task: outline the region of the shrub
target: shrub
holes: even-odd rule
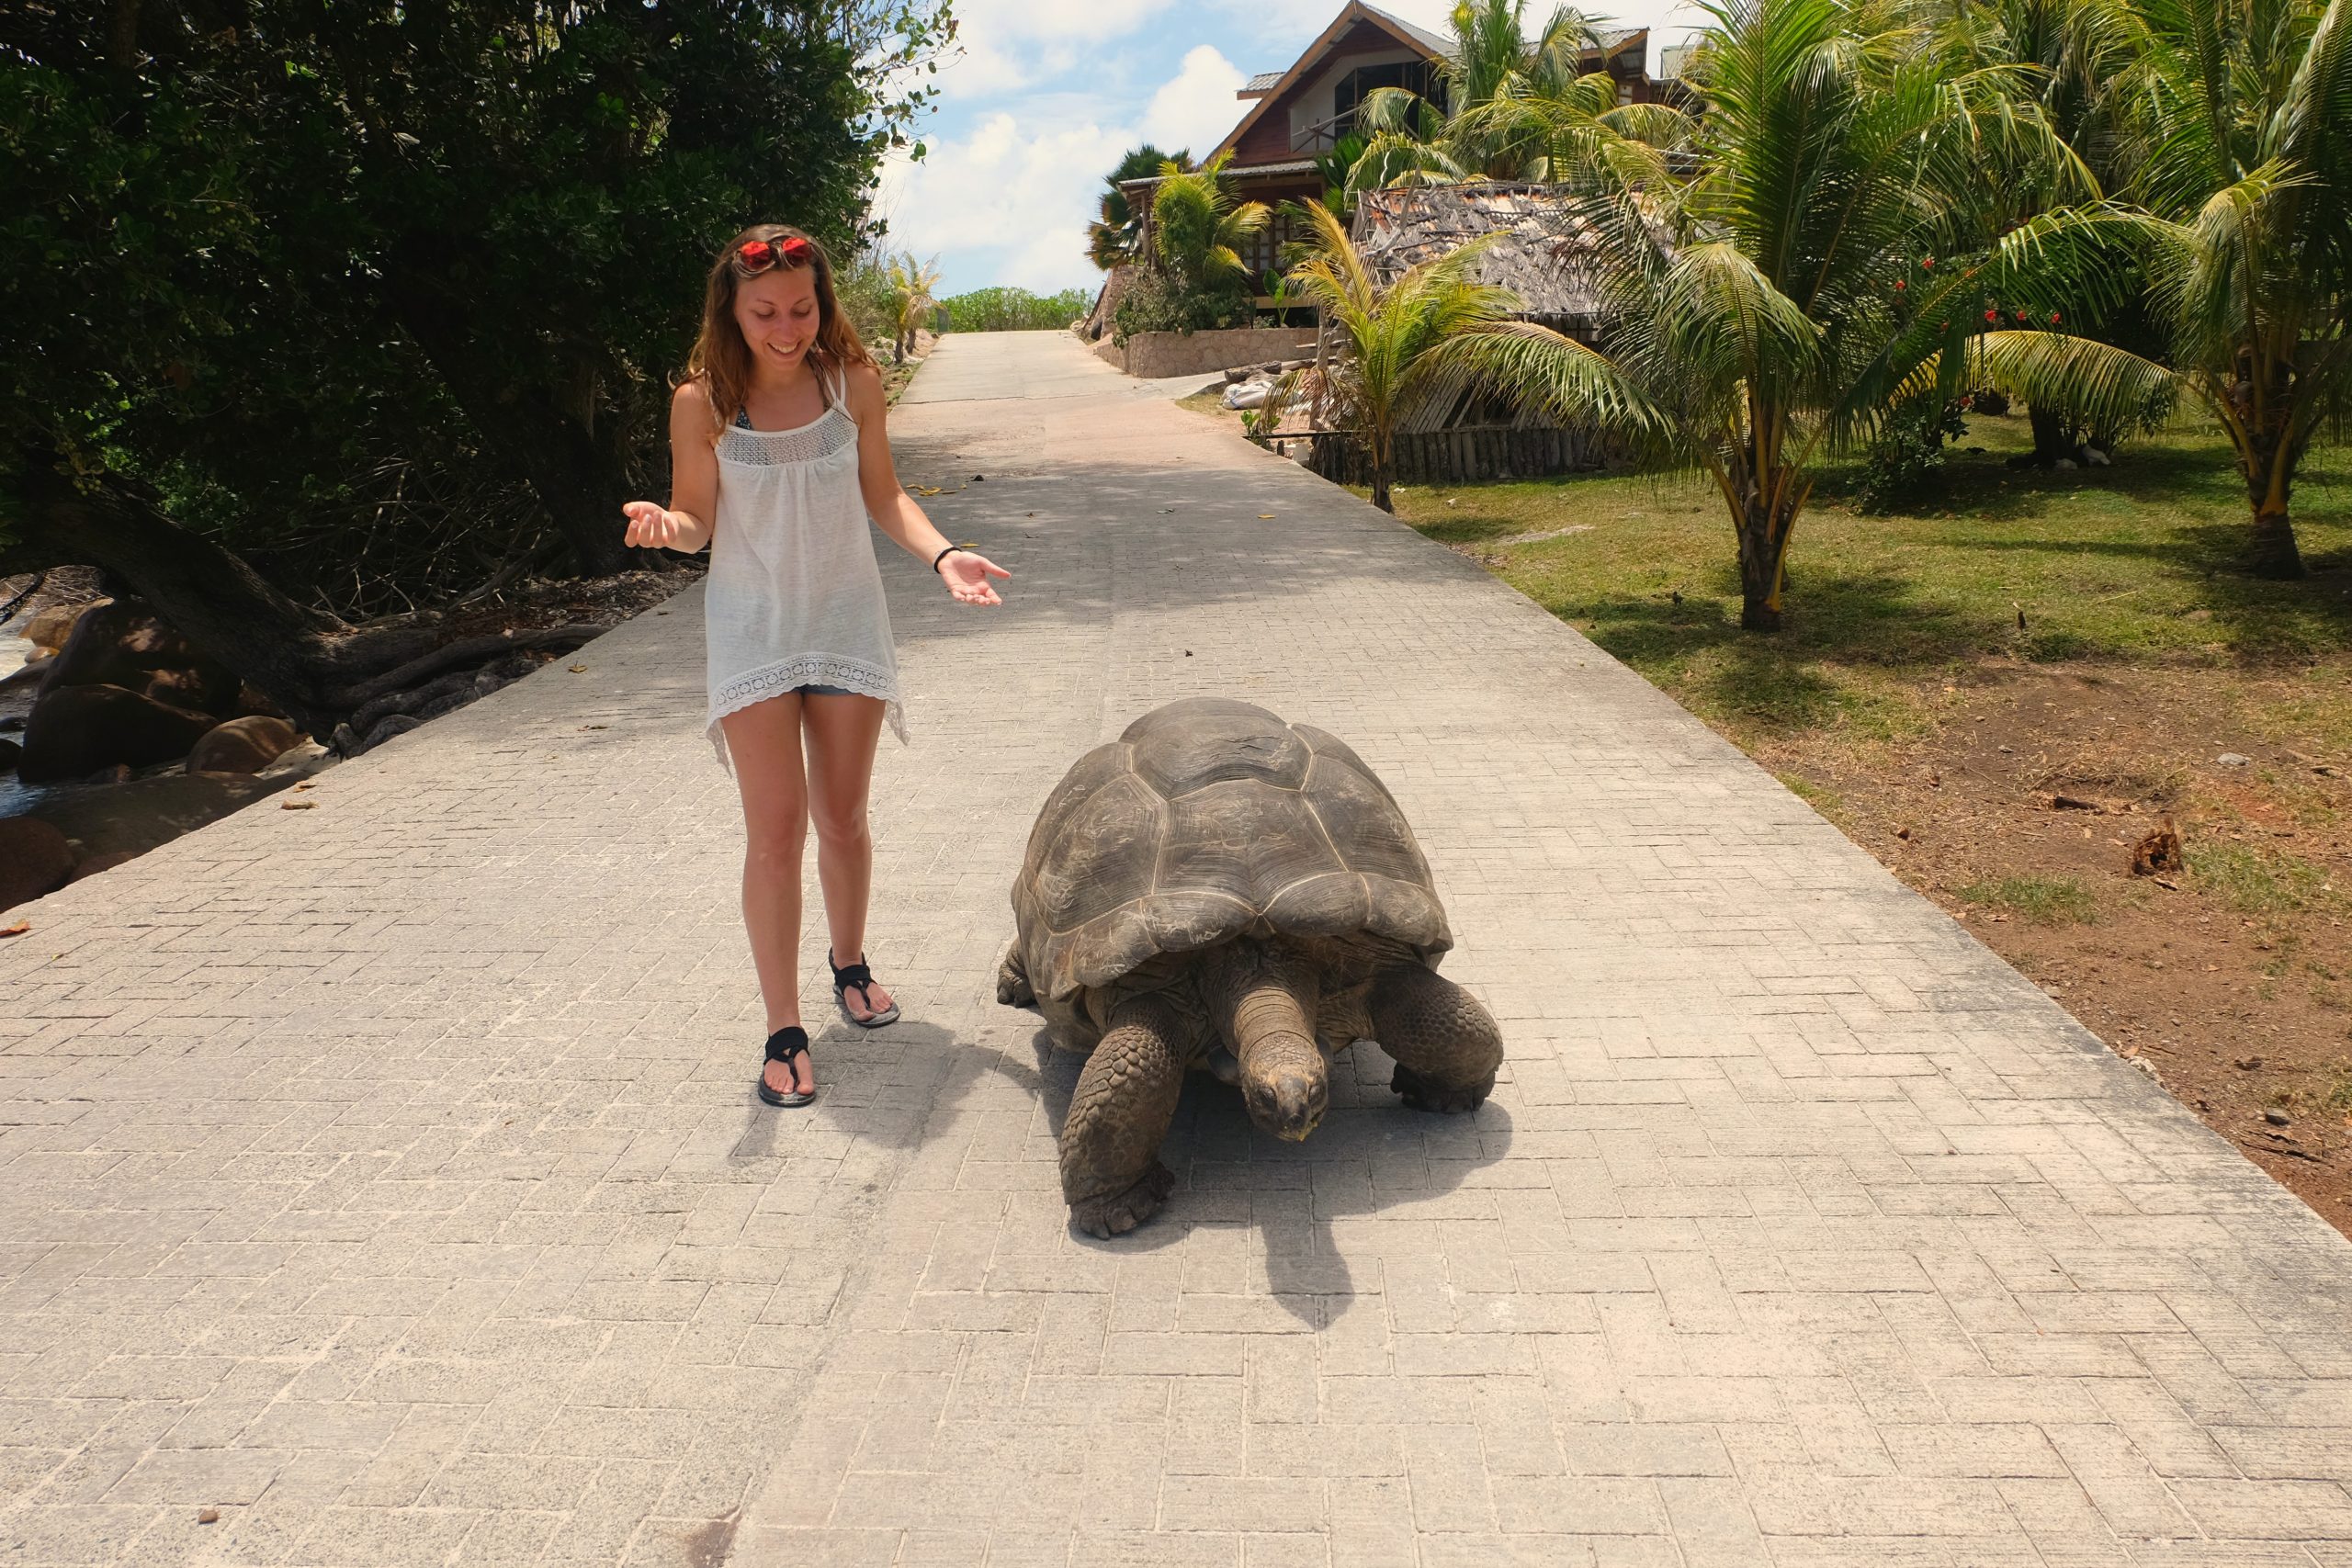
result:
[[[1064,328],[1086,314],[1091,302],[1090,293],[1080,288],[1042,297],[1021,288],[998,286],[970,291],[942,301],[950,332],[1052,330]]]
[[[1190,288],[1166,270],[1146,270],[1135,279],[1114,310],[1114,341],[1123,346],[1132,334],[1148,332],[1171,332],[1182,333],[1252,324],[1254,306],[1246,286],[1213,290]]]
[[[1869,446],[1856,491],[1857,507],[1864,513],[1884,513],[1913,501],[1943,468],[1945,441],[1964,434],[1965,426],[1959,403],[1922,398],[1895,409]]]

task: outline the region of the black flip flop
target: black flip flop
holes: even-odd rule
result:
[[[858,963],[846,966],[834,964],[830,948],[827,961],[832,972],[832,984],[842,1010],[851,1022],[864,1028],[876,1028],[897,1021],[901,1014],[895,1004],[877,1013],[869,1011],[869,1016],[861,1018],[847,1010],[844,995],[850,989],[857,990],[863,1002],[870,1010],[873,1007],[868,987],[875,983],[868,965],[862,955]]]
[[[765,1061],[790,1065],[795,1058],[808,1052],[808,1035],[800,1026],[788,1026],[776,1032],[768,1038],[765,1047]],[[761,1100],[772,1106],[782,1108],[800,1108],[810,1104],[816,1097],[814,1091],[777,1091],[768,1085],[763,1068],[755,1084]]]

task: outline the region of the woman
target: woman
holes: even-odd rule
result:
[[[723,763],[731,756],[748,829],[742,905],[770,1032],[757,1092],[772,1106],[804,1107],[816,1098],[815,1074],[797,1004],[802,847],[814,820],[836,999],[854,1024],[877,1028],[898,1019],[896,1001],[871,973],[863,950],[873,862],[866,807],[874,758],[885,717],[906,739],[885,600],[866,520],[932,567],[958,603],[990,606],[1002,602],[989,580],[1011,574],[942,536],[898,481],[888,448],[880,371],[837,302],[829,259],[814,240],[786,225],[758,225],[737,236],[716,259],[707,280],[701,332],[672,404],[673,504],[639,501],[625,505],[628,545],[713,551],[707,592],[710,735]]]

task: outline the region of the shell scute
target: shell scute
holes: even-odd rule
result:
[[[1225,699],[1193,699],[1156,710],[1133,724],[1121,738],[1132,746],[1135,771],[1172,799],[1223,782],[1246,779],[1294,791],[1302,784],[1311,754],[1306,743],[1275,716],[1255,705]]]
[[[1059,1001],[1117,980],[1158,957],[1206,948],[1243,934],[1344,937],[1363,932],[1412,945],[1431,961],[1452,945],[1448,924],[1412,832],[1389,793],[1354,750],[1319,728],[1289,725],[1261,707],[1226,698],[1192,698],[1166,705],[1135,720],[1117,741],[1093,750],[1077,762],[1042,807],[1012,897],[1028,979],[1039,996]]]

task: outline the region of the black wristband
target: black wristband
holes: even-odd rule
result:
[[[964,551],[965,547],[957,545],[950,544],[935,556],[933,564],[933,572],[939,571],[940,564],[947,554]]]

